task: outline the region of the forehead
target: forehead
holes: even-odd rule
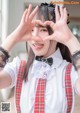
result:
[[[36,21],[35,27],[40,27],[45,28],[47,27],[42,24],[37,22]],[[43,20],[39,18],[37,14],[36,14],[33,19],[33,21],[36,20],[42,20],[40,21],[45,22]]]

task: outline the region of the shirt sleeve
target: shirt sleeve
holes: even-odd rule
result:
[[[11,88],[15,86],[17,78],[19,68],[20,62],[20,61],[19,57],[15,57],[12,62],[6,64],[6,65],[3,70],[7,73],[8,73],[12,80],[12,82],[10,86],[7,88]]]

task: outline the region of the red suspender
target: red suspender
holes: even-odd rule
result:
[[[44,109],[45,111],[44,105],[45,107],[45,101],[44,103],[45,97],[45,93],[46,83],[46,79],[44,79],[40,78],[38,82],[37,90],[36,91],[35,100],[34,109],[34,113],[45,113],[45,112]]]
[[[72,105],[73,97],[72,93],[73,95],[72,91],[71,78],[70,74],[71,76],[71,72],[72,64],[68,64],[67,69],[66,67],[65,80],[65,88],[66,92],[67,104],[67,112],[65,113],[71,113]]]
[[[24,73],[26,62],[27,61],[21,61],[18,73],[17,84],[16,82],[16,86],[15,90],[16,88],[16,93],[15,97],[16,101],[16,107],[17,113],[21,113],[20,110],[20,97],[22,86],[22,78]]]

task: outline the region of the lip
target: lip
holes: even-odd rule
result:
[[[34,49],[39,50],[43,48],[44,44],[33,44]]]

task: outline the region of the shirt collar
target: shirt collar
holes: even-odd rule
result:
[[[63,57],[62,57],[59,47],[53,54],[48,57],[48,58],[52,57],[53,59],[53,63],[51,67],[53,68],[57,68],[62,62],[63,61]],[[42,65],[46,63],[44,62],[40,62],[36,60],[34,60],[33,65],[34,63],[34,67],[39,65],[43,64]],[[36,67],[36,68],[37,68],[38,67]]]
[[[62,63],[63,59],[62,55],[61,54],[59,47],[55,52],[56,53],[54,53],[48,57],[52,57],[53,59],[53,63],[52,67],[56,68]]]

